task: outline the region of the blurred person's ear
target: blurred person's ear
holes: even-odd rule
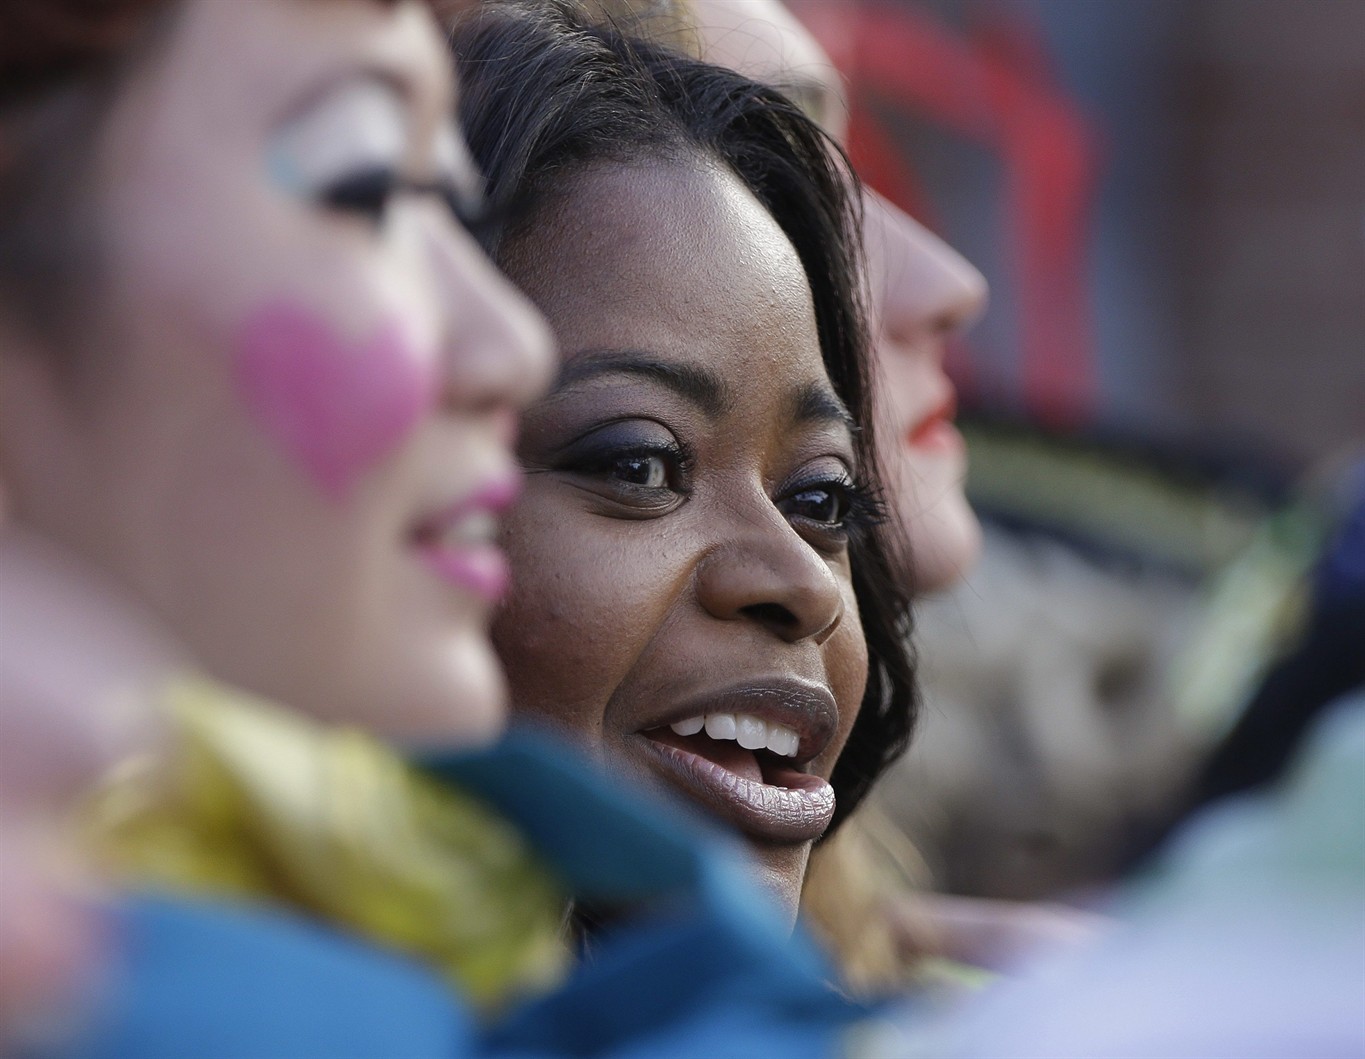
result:
[[[689,0],[703,52],[702,58],[783,90],[812,118],[842,143],[847,137],[848,105],[842,77],[820,44],[780,0]]]

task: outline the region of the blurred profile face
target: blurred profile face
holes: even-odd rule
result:
[[[868,661],[851,580],[848,539],[866,512],[848,417],[823,366],[809,286],[796,252],[772,217],[729,171],[697,163],[691,166],[593,167],[580,174],[526,225],[533,234],[506,249],[505,268],[548,316],[564,354],[558,384],[526,413],[520,450],[529,482],[504,531],[515,586],[494,624],[494,639],[509,674],[513,708],[568,729],[612,771],[662,782],[745,834],[768,884],[794,914],[810,845],[828,827],[835,803],[829,777],[861,705]]]
[[[952,248],[869,188],[865,200],[870,302],[879,382],[877,389],[879,445],[891,507],[910,539],[915,592],[940,590],[959,578],[978,553],[980,529],[962,491],[966,468],[965,448],[951,421],[955,408],[955,392],[943,369],[944,341],[979,315],[987,298],[984,278]],[[788,91],[836,140],[846,139],[848,109],[837,69],[813,37],[778,0],[692,0],[705,58]]]
[[[950,247],[871,189],[865,192],[865,235],[878,383],[875,388],[879,454],[887,481],[888,499],[897,518],[909,533],[915,592],[943,590],[961,577],[977,556],[980,545],[980,526],[963,492],[967,461],[964,441],[953,424],[957,394],[943,367],[948,338],[972,322],[984,306],[987,288],[981,274]]]
[[[505,690],[486,636],[486,618],[506,579],[494,518],[519,489],[511,444],[515,410],[539,390],[549,370],[548,343],[534,313],[488,265],[454,216],[473,178],[452,122],[452,82],[443,45],[423,5],[410,3],[190,0],[113,101],[93,152],[92,201],[99,280],[73,338],[51,358],[71,368],[44,390],[42,372],[8,362],[10,380],[29,388],[5,407],[16,419],[4,445],[43,452],[50,474],[21,473],[10,495],[14,519],[89,558],[152,608],[210,674],[330,719],[355,722],[400,739],[467,742],[498,730]]]

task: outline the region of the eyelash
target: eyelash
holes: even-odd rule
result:
[[[863,482],[846,476],[826,477],[820,476],[801,481],[789,487],[778,505],[788,504],[803,494],[819,491],[834,494],[841,503],[840,517],[835,521],[807,519],[807,523],[822,532],[837,536],[840,541],[863,537],[874,527],[885,521],[886,515],[884,504],[876,491]],[[791,513],[789,517],[804,517]]]
[[[390,201],[398,194],[435,195],[445,203],[454,219],[476,239],[481,241],[505,221],[505,210],[490,207],[480,195],[467,193],[448,180],[419,181],[403,176],[394,169],[375,167],[345,175],[324,189],[320,197],[323,204],[329,209],[361,215],[376,225],[382,222]]]
[[[664,492],[685,497],[691,490],[686,480],[694,463],[694,453],[684,442],[668,443],[647,443],[607,446],[571,459],[565,468],[579,474],[594,477],[612,477],[617,470],[630,461],[660,460],[664,463],[665,483],[656,485],[617,479],[619,489],[634,496]],[[837,543],[865,536],[872,528],[885,520],[885,507],[876,491],[859,481],[843,475],[833,477],[815,476],[796,482],[787,488],[777,503],[784,508],[801,495],[818,491],[830,493],[840,508],[837,521],[826,521],[790,512],[787,517],[798,518],[817,531],[837,539]]]
[[[569,469],[581,474],[606,477],[629,461],[657,459],[662,460],[667,481],[660,486],[617,479],[622,489],[635,493],[665,491],[686,496],[690,491],[685,481],[693,465],[693,454],[689,446],[679,442],[668,443],[652,442],[604,446],[599,449],[586,452],[571,462]]]

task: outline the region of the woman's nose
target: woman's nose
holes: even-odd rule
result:
[[[555,357],[552,336],[542,316],[496,268],[470,238],[460,233],[449,235],[433,234],[431,249],[444,316],[443,395],[446,405],[466,410],[492,412],[507,409],[522,409],[544,392],[551,380]]]
[[[825,558],[809,545],[775,507],[749,518],[735,517],[732,530],[702,557],[695,576],[699,603],[711,615],[722,620],[755,622],[789,643],[811,638],[821,644],[837,629],[845,608],[839,579]]]
[[[965,329],[984,311],[989,291],[983,275],[960,254],[893,204],[870,190],[867,194],[867,237],[869,261],[881,279],[872,292],[880,325],[885,331],[905,335],[926,333],[945,335]]]

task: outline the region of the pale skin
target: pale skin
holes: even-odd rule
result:
[[[963,490],[967,466],[966,448],[952,421],[956,408],[956,390],[943,369],[947,343],[980,316],[986,301],[986,284],[980,273],[954,250],[870,188],[865,193],[865,240],[874,330],[878,443],[890,501],[897,521],[907,532],[916,594],[949,588],[967,573],[979,552],[982,531]]]
[[[506,577],[492,522],[520,488],[512,446],[516,413],[548,382],[552,348],[542,321],[485,259],[446,202],[469,198],[472,175],[454,127],[452,75],[441,36],[423,3],[188,0],[111,101],[92,144],[90,198],[79,203],[99,250],[97,282],[81,292],[84,311],[59,337],[36,330],[17,306],[0,302],[0,711],[0,854],[7,866],[0,929],[0,1024],[9,1010],[34,1011],[90,953],[97,928],[52,880],[46,856],[69,800],[114,761],[159,743],[152,705],[168,678],[197,671],[333,722],[354,724],[398,741],[453,746],[489,740],[505,723],[505,687],[485,629]]]
[[[104,274],[78,349],[51,350],[17,326],[5,327],[0,454],[15,537],[32,533],[100,572],[112,590],[155,617],[178,641],[163,653],[190,657],[216,676],[330,719],[359,721],[403,739],[485,739],[503,723],[503,685],[484,632],[491,599],[430,574],[413,538],[422,525],[453,505],[496,506],[517,475],[508,444],[516,411],[547,379],[548,345],[542,325],[481,256],[435,194],[394,194],[381,221],[325,202],[331,185],[380,166],[415,181],[460,185],[471,177],[453,138],[446,56],[421,4],[341,3],[327,7],[258,0],[249,20],[217,3],[188,3],[171,42],[133,79],[108,116],[95,160]],[[354,119],[357,132],[320,160],[298,145],[300,126]],[[292,151],[302,185],[276,178],[278,154]],[[395,397],[372,383],[397,374],[413,380]],[[75,386],[50,369],[60,355],[78,365]]]

